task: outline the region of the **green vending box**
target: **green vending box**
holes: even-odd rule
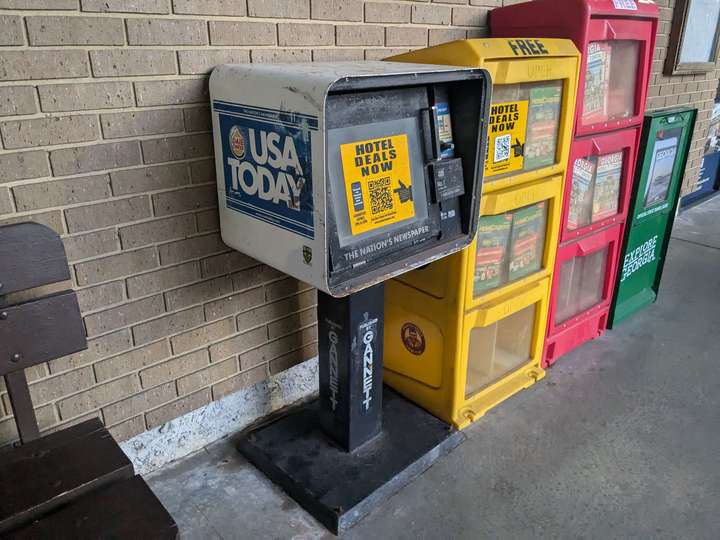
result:
[[[608,327],[611,328],[637,311],[654,302],[657,297],[668,246],[679,200],[681,186],[697,111],[693,109],[675,108],[645,114],[644,124],[628,221],[625,231],[623,250]]]

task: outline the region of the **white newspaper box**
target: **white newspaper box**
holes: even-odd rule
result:
[[[485,147],[490,78],[486,70],[386,62],[360,62],[275,65],[247,64],[216,66],[210,80],[210,89],[222,238],[227,245],[336,297],[346,296],[460,250],[470,244],[477,228]]]

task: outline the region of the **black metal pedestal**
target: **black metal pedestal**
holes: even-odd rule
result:
[[[318,300],[319,367],[319,398],[313,403],[294,410],[281,418],[246,435],[238,444],[239,451],[329,529],[337,534],[347,529],[430,466],[437,459],[464,441],[464,435],[382,385],[384,288],[382,284],[341,299],[335,299],[320,292]]]
[[[384,394],[384,421],[380,434],[350,454],[331,442],[320,426],[318,420],[319,402],[315,401],[250,434],[239,442],[238,448],[243,455],[332,532],[338,534],[348,529],[431,466],[435,460],[451,451],[465,439],[464,435],[385,387]]]
[[[320,406],[319,415],[321,426],[336,443],[348,451],[354,450],[378,434],[382,424],[382,374],[384,307],[384,283],[343,298],[334,298],[322,292],[318,293],[319,392]]]

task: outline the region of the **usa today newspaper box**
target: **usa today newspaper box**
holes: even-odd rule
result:
[[[434,459],[460,442],[460,435],[432,416],[382,386],[384,281],[468,247],[477,231],[491,79],[484,69],[381,62],[276,65],[221,65],[214,69],[210,82],[221,230],[225,244],[318,288],[319,400],[246,435],[239,443],[240,451],[334,532],[343,531],[427,467]],[[362,470],[363,482],[357,483],[358,470]]]

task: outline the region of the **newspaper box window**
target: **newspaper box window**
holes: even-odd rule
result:
[[[536,83],[524,83],[499,85],[494,87],[489,124],[489,149],[485,164],[485,175],[486,181],[496,180],[523,172],[534,171],[556,164],[558,160],[557,145],[561,124],[563,85],[561,79]]]
[[[383,391],[384,281],[461,250],[472,242],[477,230],[487,126],[490,77],[486,70],[381,62],[278,65],[222,65],[213,70],[210,83],[222,238],[229,246],[318,288],[319,400],[242,438],[238,448],[257,466],[288,491],[319,520],[335,532],[348,528],[389,495],[388,482],[396,486],[409,482],[419,471],[417,463],[429,463],[460,441],[446,424],[390,391]],[[366,480],[359,489],[355,481],[359,466],[366,471]],[[352,452],[362,446],[362,456]]]
[[[606,40],[602,41],[593,41],[588,44],[582,110],[581,118],[584,126],[632,117],[635,111],[636,78],[628,75],[636,73],[638,69],[640,50],[639,41],[629,40]]]
[[[568,184],[561,235],[561,242],[576,239],[622,221],[629,208],[636,158],[636,151],[640,136],[640,128],[629,128],[620,131],[575,139],[570,152],[569,170],[567,180]]]

